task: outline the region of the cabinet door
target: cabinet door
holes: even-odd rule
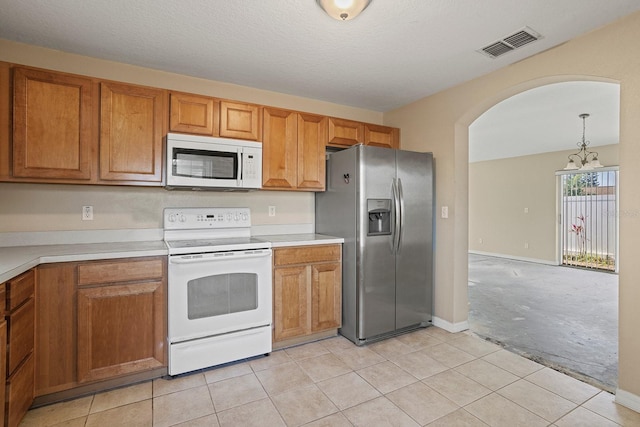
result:
[[[399,129],[390,127],[370,124],[365,124],[365,144],[370,145],[383,147],[396,149],[399,148]]]
[[[76,312],[76,294],[75,289],[76,263],[60,263],[42,265],[38,267],[36,290],[35,341],[35,395],[39,396],[68,389],[75,386],[77,366],[76,347],[77,343],[76,338],[77,329]]]
[[[210,136],[217,136],[219,133],[219,102],[210,97],[180,93],[171,93],[170,98],[170,131]]]
[[[13,149],[13,177],[73,180],[90,180],[92,176],[93,139],[92,128],[92,119],[93,85],[90,79],[53,72],[14,68]]]
[[[103,379],[164,366],[165,336],[163,319],[165,308],[165,294],[163,282],[151,282],[104,286],[78,289],[78,381],[82,382]]]
[[[329,118],[328,139],[328,145],[346,146],[350,146],[355,144],[364,142],[364,124],[362,123],[343,119],[333,118]]]
[[[298,147],[297,188],[302,189],[324,191],[325,187],[325,148],[327,139],[328,123],[328,117],[299,113],[298,116],[298,134],[297,141]]]
[[[301,266],[295,267],[278,268],[274,269],[273,295],[274,303],[274,341],[278,341],[299,336],[303,336],[311,332],[311,321],[309,309],[309,305],[311,296],[310,287],[310,267]]]
[[[241,139],[259,141],[262,135],[262,123],[260,115],[261,111],[258,105],[239,103],[222,100],[220,102],[220,137],[224,137]]]
[[[6,423],[7,427],[17,427],[33,402],[34,380],[34,358],[31,354],[7,380],[6,389]]]
[[[160,186],[162,182],[164,116],[166,91],[159,89],[103,82],[101,86],[100,135],[100,179],[107,181],[132,181],[140,183],[155,183]]]
[[[263,180],[262,184],[264,188],[296,189],[298,149],[297,148],[297,130],[298,122],[296,113],[289,111],[270,108],[264,108],[263,161]]]
[[[312,264],[312,282],[311,286],[312,290],[312,332],[318,332],[324,330],[338,328],[341,326],[341,294],[342,290],[341,283],[341,263]]]
[[[6,383],[6,379],[7,359],[6,355],[7,351],[7,328],[6,321],[2,320],[0,323],[0,425],[4,425],[5,415],[6,389],[5,385]]]

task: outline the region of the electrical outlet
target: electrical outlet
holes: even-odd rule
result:
[[[444,218],[448,218],[448,206],[442,206],[441,211],[441,217]]]
[[[82,209],[82,220],[93,220],[93,206],[83,206]]]
[[[479,238],[478,240],[479,244],[483,244],[483,238]]]
[[[529,248],[529,246],[528,242],[525,242],[524,244],[524,248],[527,249]]]
[[[268,213],[269,217],[275,217],[276,215],[276,207],[274,206],[269,206],[268,209]]]

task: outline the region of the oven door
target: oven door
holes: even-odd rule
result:
[[[169,255],[168,302],[169,310],[168,321],[169,342],[175,343],[259,327],[271,324],[272,314],[272,253],[270,249],[221,252],[191,255]]]

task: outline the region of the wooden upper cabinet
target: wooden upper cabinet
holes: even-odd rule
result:
[[[330,117],[329,119],[328,136],[328,145],[349,146],[359,143],[364,143],[364,124],[360,122]]]
[[[325,153],[325,148],[327,139],[328,125],[328,117],[299,113],[298,116],[298,171],[297,184],[299,189],[319,191],[324,191],[325,187],[325,176],[326,172]]]
[[[364,128],[365,142],[363,142],[367,145],[377,146],[396,149],[399,149],[399,129],[391,127],[369,124],[365,124]]]
[[[36,178],[70,180],[88,180],[92,179],[93,137],[92,125],[94,94],[92,79],[59,73],[15,67],[14,73],[13,132],[13,176],[23,178]]]
[[[171,132],[177,132],[210,136],[215,136],[219,135],[219,119],[220,115],[219,110],[220,101],[210,97],[190,94],[172,92],[170,95],[170,123],[169,127]]]
[[[220,127],[219,136],[223,137],[249,140],[260,141],[262,136],[262,124],[261,109],[263,108],[258,105],[221,100],[220,103]]]
[[[265,107],[264,112],[263,157],[263,188],[293,189],[297,188],[298,134],[297,130],[298,122],[298,116],[296,112]]]
[[[105,82],[101,84],[100,135],[100,179],[107,181],[135,181],[141,183],[162,183],[164,116],[166,109],[166,91],[159,89],[114,83]]]
[[[263,159],[263,188],[322,191],[325,186],[325,149],[327,130],[327,117],[265,107],[264,108]]]

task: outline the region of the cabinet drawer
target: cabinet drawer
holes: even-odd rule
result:
[[[34,358],[32,354],[8,380],[6,388],[7,400],[7,427],[17,427],[32,403],[34,395]]]
[[[341,258],[341,245],[322,245],[320,246],[305,246],[285,248],[279,248],[274,250],[274,265],[276,266],[302,264],[331,261],[339,261]]]
[[[7,284],[6,293],[7,291],[8,310],[12,310],[19,306],[30,297],[33,295],[35,282],[34,277],[34,270],[29,270],[21,275],[5,283]]]
[[[82,264],[78,266],[78,286],[84,286],[120,282],[139,281],[159,278],[163,277],[164,267],[163,259],[159,258],[154,258],[150,259],[133,259],[105,262]]]
[[[32,297],[30,300],[8,316],[8,372],[10,375],[33,349],[34,345],[34,300]]]

